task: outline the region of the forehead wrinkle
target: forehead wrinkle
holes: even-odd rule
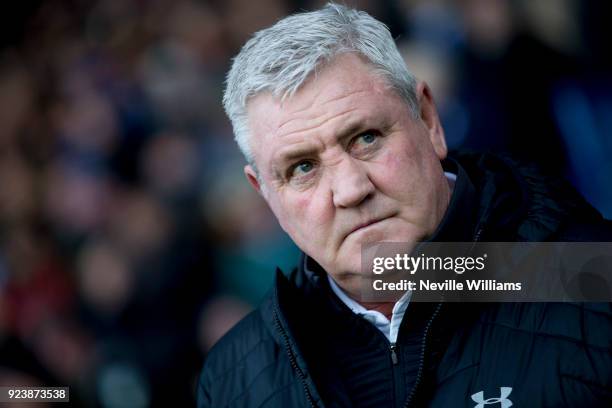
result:
[[[316,138],[312,138],[305,140],[301,139],[297,139],[294,141],[290,141],[285,145],[279,148],[275,154],[274,153],[274,158],[284,159],[288,157],[294,157],[301,154],[305,153],[314,152],[318,150],[322,150],[323,146],[323,142]]]
[[[363,89],[360,89],[352,91],[351,92],[334,96],[331,99],[325,100],[321,103],[321,105],[325,105],[330,103],[339,101],[343,99],[354,95],[360,93],[365,93],[369,92],[369,90]]]
[[[302,107],[300,107],[294,110],[290,110],[288,113],[293,116],[294,115],[301,113],[309,109],[314,105],[316,101],[316,96],[315,98],[311,98],[309,103],[306,104]],[[283,127],[286,123],[291,121],[291,118],[289,118],[285,121],[280,123],[278,127],[279,129]],[[279,104],[279,108],[282,109],[284,105],[284,103],[282,100]]]
[[[290,117],[280,123],[278,127],[279,131],[281,129],[293,120],[299,118],[291,118],[294,116],[310,109],[313,105],[318,104],[320,107],[331,103],[340,101],[344,99],[360,93],[367,93],[372,90],[366,89],[358,89],[349,91],[348,93],[343,89],[338,92],[334,92],[330,99],[324,99],[320,101],[322,93],[323,94],[324,89],[317,89],[316,94],[309,98],[309,103],[294,110],[289,110],[287,113]],[[283,107],[283,101],[280,104],[281,110]],[[297,95],[298,98],[303,95]]]
[[[337,119],[354,111],[358,109],[357,107],[352,107],[339,113],[334,113],[328,117],[323,119],[322,121],[319,121],[306,127],[295,129],[278,136],[282,137],[287,137],[295,135],[297,133],[301,133],[310,131],[319,128],[327,123],[332,120]],[[294,120],[299,120],[299,118],[295,118],[285,123],[286,125]],[[278,130],[281,131],[280,127]]]

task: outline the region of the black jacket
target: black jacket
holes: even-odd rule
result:
[[[509,402],[518,407],[612,407],[612,313],[610,304],[532,303],[462,304],[438,304],[414,303],[409,306],[399,332],[404,344],[399,350],[399,364],[395,365],[384,348],[372,363],[392,375],[394,391],[382,406],[480,407],[508,407]],[[323,271],[303,266],[310,261],[306,258],[288,277],[278,271],[275,285],[260,307],[240,322],[214,346],[206,360],[198,386],[198,407],[330,407],[365,405],[353,376],[350,384],[343,383],[342,361],[349,361],[330,344],[343,344],[333,332],[346,321],[347,329],[376,338],[376,329],[341,305],[328,303],[331,298]],[[434,237],[441,241],[612,241],[612,227],[572,189],[562,182],[544,177],[505,158],[489,155],[464,154],[456,157],[458,163],[448,162],[459,174],[449,209]],[[381,336],[371,346],[376,352]],[[363,392],[364,398],[372,397],[372,393]],[[362,358],[358,352],[352,360]]]

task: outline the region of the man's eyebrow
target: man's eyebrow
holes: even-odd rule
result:
[[[308,146],[306,147],[301,147],[293,149],[288,149],[282,153],[281,153],[271,162],[272,166],[272,172],[276,178],[281,179],[285,170],[284,168],[287,164],[292,162],[298,159],[306,157],[315,155],[318,149],[313,146]]]
[[[336,142],[342,144],[345,140],[354,136],[369,129],[374,126],[372,118],[362,118],[350,122],[338,132],[335,138]]]
[[[311,156],[317,153],[318,148],[314,147],[300,147],[292,150],[288,150],[280,154],[277,161],[280,163],[283,163],[307,156]]]
[[[348,138],[353,136],[359,132],[366,130],[367,124],[367,120],[360,120],[355,122],[350,123],[343,129],[338,133],[336,140],[339,142],[341,142]]]

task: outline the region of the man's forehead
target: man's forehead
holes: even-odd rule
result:
[[[247,106],[248,124],[252,134],[254,135],[261,134],[268,134],[279,126],[281,109],[280,102],[268,91],[264,91],[249,99]]]
[[[254,134],[272,136],[278,133],[285,135],[325,122],[327,118],[342,113],[349,113],[355,111],[367,112],[369,107],[349,97],[353,96],[365,98],[372,93],[367,89],[346,90],[345,92],[330,92],[328,88],[321,98],[310,98],[300,95],[282,101],[268,93],[260,95],[253,99],[248,108],[249,122]],[[331,103],[335,105],[330,108]]]
[[[376,97],[369,89],[359,89],[343,93],[339,93],[332,95],[328,98],[318,100],[314,99],[308,100],[293,98],[282,102],[268,95],[262,96],[251,105],[249,111],[249,122],[254,134],[269,136],[280,135],[286,136],[304,130],[315,129],[321,125],[326,124],[329,120],[343,115],[344,120],[357,116],[365,116],[371,111],[380,109],[381,107],[371,103]]]
[[[265,118],[267,123],[272,124],[282,122],[278,115],[287,115],[298,114],[313,107],[322,106],[331,101],[360,91],[365,92],[383,92],[387,90],[388,86],[387,82],[377,74],[373,68],[360,57],[354,54],[344,54],[337,57],[332,61],[319,67],[292,96],[285,98],[275,96],[269,91],[264,91],[249,99],[247,107],[250,119]]]

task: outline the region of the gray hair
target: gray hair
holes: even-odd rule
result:
[[[276,97],[284,99],[293,95],[320,65],[330,61],[339,54],[354,52],[366,58],[377,73],[387,80],[393,89],[406,101],[414,116],[418,116],[418,103],[416,95],[416,80],[407,68],[386,25],[364,12],[329,2],[325,7],[317,11],[295,14],[282,19],[272,26],[257,32],[243,47],[234,60],[227,77],[223,101],[224,108],[232,123],[236,142],[249,164],[254,165],[249,138],[246,107],[248,99],[262,92],[269,91]]]

